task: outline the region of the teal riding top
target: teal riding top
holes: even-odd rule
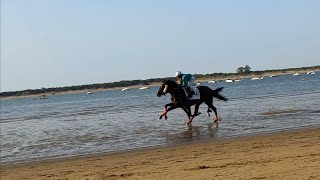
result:
[[[182,82],[181,86],[183,87],[187,87],[190,80],[192,80],[193,75],[189,74],[182,74],[182,79],[181,77],[182,81],[181,84]]]

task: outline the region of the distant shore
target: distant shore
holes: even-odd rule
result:
[[[300,70],[296,71],[289,71],[285,72],[269,73],[264,73],[260,75],[237,75],[225,78],[216,79],[217,81],[221,80],[225,80],[230,79],[237,80],[238,78],[238,80],[251,78],[256,77],[268,77],[272,75],[278,76],[282,75],[286,75],[298,73],[302,75],[303,75],[310,71],[311,70]],[[211,79],[201,79],[198,81],[203,82],[210,80],[213,80]],[[313,72],[320,73],[320,69],[317,69],[312,71],[315,71]]]
[[[191,179],[289,179],[320,179],[320,173],[319,169],[320,163],[320,128],[307,129],[278,132],[226,139],[213,142],[201,143],[175,146],[171,147],[160,147],[134,150],[130,151],[108,154],[101,154],[43,161],[12,165],[7,165],[1,166],[1,179],[90,179]]]
[[[139,88],[143,86],[151,87],[156,86],[158,86],[162,83],[152,83],[148,85],[141,85],[143,84],[138,85],[121,87],[106,88],[94,89],[77,90],[69,91],[58,92],[53,94],[51,93],[46,93],[31,95],[14,96],[4,97],[0,97],[0,99],[8,99],[27,98],[33,98],[38,99],[43,95],[45,95],[49,97],[52,96],[70,94],[75,94],[91,92],[94,93],[94,92],[110,90],[120,90],[124,88],[134,89],[135,88]],[[223,78],[215,78],[217,79],[209,78],[201,78],[196,80],[196,82],[207,82],[212,80],[217,81],[225,80],[229,79],[238,80],[250,78],[255,77],[264,77],[272,75],[278,76],[281,75],[285,75],[289,74],[300,73],[301,75],[305,74],[309,71],[311,71],[311,70],[311,69],[308,69],[304,70],[289,71],[283,72],[269,73],[265,73],[258,75],[238,75],[230,76]],[[314,70],[316,73],[320,73],[320,69],[312,69],[313,72]]]

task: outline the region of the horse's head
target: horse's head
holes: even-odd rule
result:
[[[177,86],[177,83],[173,81],[169,80],[164,80],[162,84],[160,85],[159,90],[157,94],[158,98],[159,97],[168,93],[169,93],[173,92],[174,88],[178,87]]]

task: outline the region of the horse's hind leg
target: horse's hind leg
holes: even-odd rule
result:
[[[219,119],[217,112],[217,110],[213,105],[212,103],[206,103],[214,112],[215,113],[215,117],[216,117],[215,121],[218,121]]]
[[[209,118],[210,116],[210,112],[212,112],[209,106],[208,105],[207,114]]]
[[[200,115],[202,113],[198,112],[200,104],[196,104],[195,106],[195,110],[193,115],[194,117]]]

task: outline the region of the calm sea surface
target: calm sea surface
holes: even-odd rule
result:
[[[241,136],[251,134],[309,127],[320,127],[320,71],[313,75],[302,74],[301,76],[284,75],[271,78],[266,76],[263,80],[244,79],[239,83],[228,83],[221,81],[213,84],[201,83],[212,88],[225,87],[222,94],[229,98],[228,103],[216,99],[214,103],[221,118],[219,128],[215,128],[212,118],[206,115],[207,106],[203,104],[200,108],[201,115],[195,118],[191,127],[184,126],[188,119],[184,112],[179,108],[168,113],[168,120],[158,120],[165,104],[170,102],[170,96],[157,97],[158,86],[145,90],[131,89],[127,91],[113,90],[96,92],[90,95],[83,93],[79,94],[59,95],[51,96],[47,99],[38,99],[30,98],[1,100],[1,115],[0,119],[1,131],[1,164],[13,163],[17,162],[62,157],[105,152],[109,152],[155,146],[164,146],[191,142],[212,141],[223,138],[235,136]]]

